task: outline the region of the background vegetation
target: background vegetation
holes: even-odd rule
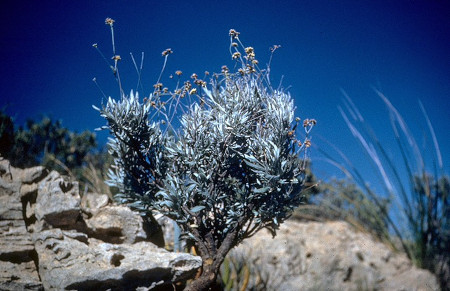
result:
[[[310,203],[297,210],[295,217],[306,219],[344,219],[357,228],[370,233],[393,248],[404,252],[418,267],[427,269],[438,275],[443,289],[450,288],[450,192],[449,176],[445,172],[440,150],[434,130],[423,105],[419,101],[419,106],[423,114],[423,123],[428,130],[421,138],[425,142],[419,148],[416,138],[403,117],[385,95],[375,90],[380,99],[386,105],[388,119],[391,125],[392,140],[397,149],[387,147],[389,141],[380,140],[349,97],[344,93],[344,109],[338,108],[349,129],[362,148],[361,157],[367,157],[367,166],[373,166],[371,177],[364,176],[364,170],[358,167],[348,158],[343,150],[337,148],[333,153],[325,152],[318,148],[330,163],[340,168],[347,178],[343,180],[332,180],[321,184],[310,198]],[[374,177],[378,177],[378,185],[368,186]],[[418,129],[416,123],[413,129]],[[401,157],[399,164],[397,156]]]
[[[61,121],[55,121],[45,115],[40,121],[28,120],[25,125],[20,125],[14,124],[13,118],[7,114],[5,108],[0,111],[0,156],[9,160],[12,166],[20,168],[26,168],[41,165],[51,170],[55,170],[63,174],[68,175],[79,181],[81,186],[81,190],[107,194],[111,195],[110,189],[104,182],[106,172],[109,167],[111,159],[104,148],[99,148],[96,139],[95,133],[88,131],[77,133],[63,126]]]

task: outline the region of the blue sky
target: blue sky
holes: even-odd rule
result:
[[[450,142],[449,102],[450,96],[450,3],[444,0],[414,1],[228,1],[19,1],[5,0],[0,13],[0,50],[1,60],[0,106],[8,105],[7,111],[20,125],[28,118],[38,119],[44,113],[63,121],[63,125],[75,131],[93,130],[105,123],[91,105],[100,105],[102,96],[91,80],[95,77],[106,94],[117,98],[118,90],[110,70],[92,46],[96,42],[107,57],[112,56],[109,27],[104,24],[106,16],[116,20],[115,27],[117,51],[122,57],[121,72],[126,92],[135,87],[137,78],[129,56],[130,51],[139,58],[141,52],[145,52],[143,82],[149,92],[157,78],[163,62],[160,52],[170,47],[174,52],[169,59],[165,77],[179,69],[186,77],[195,72],[201,76],[205,70],[218,73],[223,64],[231,64],[228,32],[231,27],[239,31],[244,44],[255,48],[259,61],[263,64],[269,60],[269,47],[275,44],[283,46],[275,54],[272,64],[273,83],[277,85],[283,75],[283,84],[295,99],[298,115],[303,118],[316,118],[319,124],[313,131],[313,142],[326,149],[321,139],[325,139],[347,153],[357,166],[368,169],[368,161],[364,159],[359,147],[351,135],[337,109],[343,103],[341,89],[345,90],[381,139],[385,141],[391,155],[395,156],[387,112],[383,104],[371,88],[376,87],[386,95],[404,116],[417,138],[419,145],[423,145],[423,133],[428,131],[418,104],[419,98],[428,112],[442,150],[444,165],[448,165]],[[320,162],[317,152],[313,151],[311,155],[317,171],[322,177],[334,176],[333,170]],[[107,133],[101,132],[98,137],[104,142]],[[433,149],[426,146],[425,153]]]

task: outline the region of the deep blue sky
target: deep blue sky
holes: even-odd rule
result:
[[[108,58],[112,56],[109,27],[104,24],[106,16],[115,19],[117,52],[122,56],[121,69],[127,92],[134,87],[137,79],[129,57],[130,51],[139,58],[141,51],[145,52],[143,82],[149,92],[156,80],[163,61],[160,52],[170,47],[175,53],[170,56],[166,76],[179,68],[187,76],[194,72],[202,76],[205,70],[218,72],[223,64],[230,64],[228,30],[233,28],[241,32],[241,39],[246,45],[254,47],[262,65],[268,61],[270,45],[278,44],[283,47],[273,56],[272,69],[275,85],[284,75],[283,86],[289,87],[301,117],[318,119],[318,125],[313,132],[313,142],[322,146],[319,136],[326,139],[344,151],[361,167],[366,167],[358,147],[338,112],[337,106],[342,104],[341,88],[347,92],[382,140],[386,140],[388,148],[391,140],[388,118],[383,104],[371,88],[376,87],[384,93],[405,117],[421,146],[423,133],[428,132],[418,104],[419,98],[423,103],[435,128],[445,165],[449,163],[450,133],[449,103],[450,95],[450,3],[444,0],[412,1],[251,1],[31,1],[3,0],[0,12],[0,73],[0,106],[8,104],[7,112],[15,117],[17,124],[22,124],[28,118],[39,119],[42,112],[63,121],[63,125],[75,131],[90,130],[105,124],[91,106],[100,104],[102,96],[91,80],[95,76],[106,94],[117,98],[118,91],[110,71],[91,44],[96,43]],[[326,177],[332,173],[316,161],[318,173]],[[317,154],[312,152],[313,163]],[[105,140],[105,132],[99,138]]]

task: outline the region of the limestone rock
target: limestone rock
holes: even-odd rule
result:
[[[25,223],[23,221],[15,220],[0,220],[0,290],[40,290],[42,287],[39,278],[34,260],[35,254],[34,245],[25,227]]]
[[[104,194],[100,194],[88,192],[84,194],[81,200],[81,206],[82,210],[90,214],[92,214],[96,213],[96,211],[105,206],[109,204],[109,199],[108,195]]]
[[[68,290],[133,290],[137,288],[148,289],[157,286],[162,288],[180,280],[185,280],[194,274],[201,265],[201,258],[185,254],[171,253],[154,245],[151,241],[155,232],[153,222],[124,206],[108,205],[109,201],[107,195],[91,194],[85,196],[82,204],[77,182],[70,181],[56,172],[48,173],[41,167],[22,170],[11,167],[8,161],[0,159],[0,290]]]
[[[10,183],[0,178],[0,220],[18,220],[22,219],[22,206],[19,193],[20,185],[16,183]]]
[[[115,243],[132,243],[148,239],[147,235],[143,228],[143,219],[138,213],[131,210],[127,207],[118,205],[119,206],[106,206],[98,209],[93,217],[86,220],[86,224],[95,233],[97,238],[101,238],[103,241]]]
[[[44,167],[40,166],[24,169],[20,169],[12,167],[11,168],[11,173],[14,181],[19,182],[25,184],[30,184],[35,183],[41,181],[46,175],[47,177],[48,172]]]
[[[88,194],[81,200],[77,182],[71,182],[55,172],[48,173],[40,167],[23,170],[12,168],[7,160],[0,160],[0,290],[75,290],[150,290],[154,287],[165,288],[174,282],[191,277],[202,264],[200,258],[185,254],[167,252],[150,242],[157,231],[152,217],[142,217],[127,207],[111,205],[106,195]],[[439,289],[436,278],[427,271],[415,268],[405,256],[394,252],[383,244],[375,241],[367,234],[356,232],[345,222],[307,223],[287,221],[281,228],[274,240],[269,233],[261,232],[244,242],[232,253],[244,256],[246,261],[252,263],[251,268],[260,269],[262,276],[268,280],[267,290],[435,290]],[[166,227],[168,237],[172,238],[170,227]],[[166,221],[165,225],[171,225],[170,221]]]
[[[69,237],[58,229],[41,231],[33,236],[36,243],[36,249],[39,256],[39,269],[45,290],[61,290],[65,289],[88,290],[105,290],[109,288],[117,290],[133,290],[140,286],[149,285],[154,282],[162,282],[167,283],[189,278],[201,265],[201,259],[187,254],[181,254],[171,253],[148,242],[141,242],[133,244],[112,244],[103,242],[99,240],[90,238],[86,242],[75,235]]]
[[[2,181],[10,183],[11,182],[12,182],[11,166],[8,160],[7,160],[0,156],[0,177]]]
[[[7,261],[0,261],[0,290],[8,290],[12,291],[21,290],[43,290],[42,284],[39,279],[39,278],[34,261],[30,261],[19,263],[14,263]]]
[[[37,199],[36,200],[35,215],[38,220],[43,220],[50,225],[54,227],[67,227],[76,223],[81,212],[80,205],[80,198],[78,186],[78,182],[67,181],[60,175],[53,170],[45,179],[39,183]]]
[[[269,233],[262,231],[253,237],[243,242],[232,254],[244,256],[246,261],[251,262],[251,268],[256,268],[268,282],[268,290],[440,290],[436,277],[426,270],[415,268],[405,255],[394,252],[382,243],[374,241],[369,235],[355,231],[351,226],[344,222],[330,222],[324,223],[287,221],[281,226],[274,240]]]
[[[36,256],[34,245],[28,232],[23,217],[23,210],[20,193],[19,194],[20,183],[13,179],[11,175],[11,168],[8,162],[4,160],[0,162],[0,290],[41,290],[42,288],[39,278],[34,260]]]
[[[16,262],[28,261],[31,260],[29,254],[34,250],[34,246],[30,236],[26,229],[24,221],[14,220],[0,220],[0,260],[6,260]]]

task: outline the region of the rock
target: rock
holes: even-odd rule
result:
[[[26,225],[23,219],[23,210],[20,192],[19,194],[20,183],[13,179],[11,175],[11,168],[8,163],[4,160],[0,162],[0,262],[0,290],[42,290],[42,284],[41,284],[35,263],[36,253],[31,237],[26,228]]]
[[[31,260],[30,253],[34,251],[34,245],[29,234],[26,229],[24,221],[14,220],[0,220],[0,260],[5,261],[18,262],[18,263]]]
[[[35,203],[35,198],[37,197],[38,189],[38,184],[22,184],[20,188],[20,195],[27,200],[31,200],[32,199],[28,196],[35,196],[33,200],[33,203]]]
[[[87,192],[82,198],[81,201],[81,207],[86,213],[93,214],[99,209],[109,204],[109,199],[108,195],[104,194],[100,194]]]
[[[33,261],[24,262],[20,263],[12,263],[8,261],[0,261],[0,290],[9,290],[13,291],[20,290],[43,290],[42,284],[39,279],[35,264]]]
[[[357,232],[344,222],[328,222],[324,223],[287,221],[281,227],[274,239],[268,232],[262,231],[251,238],[246,240],[236,249],[232,253],[236,256],[243,256],[255,273],[259,272],[268,282],[267,290],[440,290],[436,277],[427,271],[414,267],[404,254],[396,253],[383,244],[372,239],[368,234]]]
[[[22,219],[22,206],[19,193],[20,186],[16,183],[8,183],[0,178],[0,220],[18,220]]]
[[[54,171],[49,174],[41,167],[22,170],[11,167],[8,161],[0,159],[0,290],[60,290],[64,289],[89,290],[132,290],[136,289],[149,290],[154,287],[165,288],[175,282],[189,278],[195,273],[202,263],[200,258],[188,254],[172,253],[158,247],[149,241],[162,239],[162,233],[160,228],[151,217],[144,217],[124,206],[108,205],[110,199],[105,195],[89,194],[81,201],[77,182],[73,182]],[[160,243],[164,245],[163,238]]]
[[[22,206],[19,193],[20,185],[19,183],[13,181],[11,175],[11,168],[8,161],[2,160],[0,163],[0,176],[2,177],[0,180],[0,220],[22,220]]]
[[[34,246],[30,236],[26,230],[24,221],[15,220],[0,220],[0,290],[39,290],[43,287],[40,282],[36,266],[33,258],[36,256]]]
[[[106,242],[117,243],[133,243],[147,239],[147,235],[143,228],[143,219],[138,213],[131,210],[125,206],[106,206],[97,210],[94,216],[86,221],[87,226],[96,234],[96,237]]]
[[[30,184],[35,183],[40,181],[45,177],[47,176],[48,172],[44,167],[40,166],[24,169],[20,169],[12,167],[11,168],[11,173],[14,181],[19,182],[25,184]]]
[[[4,181],[11,182],[17,182],[25,184],[30,184],[35,183],[43,179],[48,173],[48,172],[44,167],[40,166],[24,169],[15,168],[11,166],[9,161],[5,159],[0,156],[0,176]]]
[[[162,227],[164,239],[166,243],[166,248],[176,251],[178,251],[189,248],[186,240],[180,237],[180,233],[181,231],[178,226],[176,230],[176,222],[171,219],[159,213],[155,214],[155,218]],[[177,236],[175,236],[175,231],[178,231]]]
[[[72,182],[55,172],[48,173],[40,167],[24,170],[16,169],[10,166],[8,161],[0,160],[0,290],[100,290],[151,290],[155,288],[165,290],[175,282],[184,280],[193,276],[202,263],[200,258],[186,254],[169,252],[151,243],[158,236],[160,245],[164,245],[163,234],[154,217],[144,217],[124,206],[110,205],[107,195],[89,194],[81,199],[77,182]],[[267,279],[267,290],[353,290],[367,289],[388,290],[439,290],[436,278],[427,271],[415,268],[405,256],[394,252],[383,244],[375,241],[367,234],[356,232],[345,222],[332,222],[324,223],[287,221],[281,228],[274,240],[269,233],[261,232],[245,241],[232,254],[243,256],[253,272],[259,269],[262,277]],[[165,222],[168,237],[173,240],[169,220]],[[253,279],[248,287],[256,285]]]
[[[105,290],[109,288],[117,290],[133,290],[140,286],[149,286],[153,283],[159,282],[170,283],[189,278],[201,265],[201,259],[187,254],[170,253],[148,242],[141,242],[133,244],[112,244],[103,242],[99,240],[90,238],[86,241],[81,240],[75,236],[69,237],[60,230],[54,229],[43,231],[33,236],[36,243],[36,249],[39,256],[39,269],[45,290],[61,290],[65,289],[88,290]]]
[[[81,199],[79,194],[78,183],[65,180],[63,177],[53,170],[44,180],[39,183],[38,189],[38,193],[36,201],[35,213],[37,220],[43,220],[50,225],[54,227],[63,227],[67,228],[76,223],[81,213],[80,204]]]
[[[11,172],[11,166],[8,160],[7,160],[0,156],[0,174],[1,180],[9,183],[11,182],[13,178]]]

